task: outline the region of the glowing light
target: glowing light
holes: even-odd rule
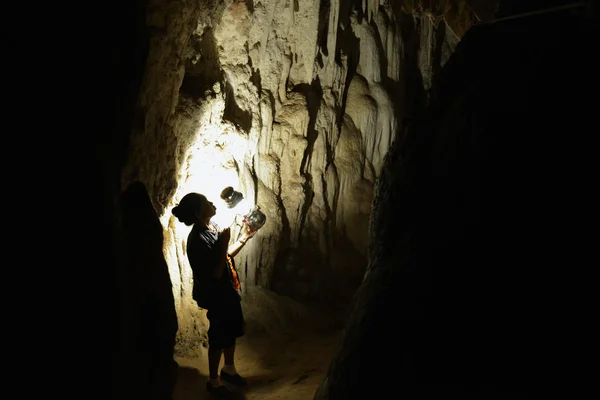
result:
[[[170,210],[186,193],[197,192],[206,196],[208,200],[213,202],[217,208],[217,213],[213,220],[222,227],[229,226],[234,221],[237,210],[228,209],[220,197],[220,193],[224,187],[229,186],[235,187],[239,186],[239,166],[243,161],[248,145],[247,137],[241,133],[233,126],[212,115],[200,127],[196,133],[196,142],[187,150],[186,161],[181,167],[177,190],[165,212],[161,217],[161,221],[166,228],[171,215]],[[186,235],[190,228],[177,223],[176,232],[181,235]],[[216,102],[213,106],[213,114],[220,114],[221,102]]]

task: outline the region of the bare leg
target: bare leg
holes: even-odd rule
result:
[[[208,353],[209,369],[210,379],[218,379],[219,377],[218,370],[221,359],[221,354],[222,356],[223,350],[221,349],[217,349],[209,347]]]
[[[224,349],[223,348],[225,365],[233,366],[234,364],[234,360],[235,348],[236,346],[234,342],[233,346],[232,346],[228,348]]]
[[[222,372],[226,374],[226,380],[234,385],[243,386],[247,384],[246,379],[240,376],[237,371],[235,367],[234,361],[235,347],[235,341],[232,346],[223,350],[225,357],[225,364],[222,370]]]

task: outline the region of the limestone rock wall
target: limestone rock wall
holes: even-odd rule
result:
[[[203,324],[200,312],[191,300],[192,275],[185,254],[186,229],[170,216],[170,209],[187,191],[197,191],[211,179],[217,184],[231,178],[249,199],[257,202],[268,217],[267,223],[236,259],[245,288],[259,286],[297,299],[328,300],[330,304],[345,305],[362,279],[367,265],[368,226],[374,187],[391,144],[403,135],[403,124],[427,104],[427,91],[459,40],[460,33],[473,22],[473,13],[459,2],[396,2],[385,0],[353,1],[331,0],[201,1],[181,0],[175,1],[151,0],[149,6],[150,49],[134,122],[129,159],[123,173],[123,187],[135,179],[144,182],[160,215],[165,232],[164,252],[169,265],[178,313],[180,342],[203,335]],[[214,165],[222,167],[221,175],[208,178]],[[216,192],[205,193],[214,199]]]

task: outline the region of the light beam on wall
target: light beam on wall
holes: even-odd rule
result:
[[[226,186],[240,186],[240,175],[239,166],[244,158],[247,147],[247,138],[232,125],[218,121],[207,124],[202,124],[195,134],[196,141],[189,148],[186,155],[186,161],[180,170],[177,190],[172,201],[174,207],[184,195],[191,192],[197,192],[204,195],[216,205],[217,211],[214,221],[221,227],[229,226],[234,220],[236,212],[227,208],[220,196],[222,189]],[[186,236],[190,228],[176,223],[177,233]],[[163,225],[167,226],[167,220],[171,217],[170,212],[164,215]]]

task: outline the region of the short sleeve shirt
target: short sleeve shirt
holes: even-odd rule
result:
[[[211,223],[212,229],[195,224],[188,236],[187,245],[187,254],[193,273],[194,280],[193,297],[200,307],[208,309],[211,302],[234,299],[239,300],[239,294],[234,286],[232,272],[230,268],[226,268],[220,278],[213,278],[212,273],[218,264],[219,254],[218,233],[219,229],[218,225]]]

